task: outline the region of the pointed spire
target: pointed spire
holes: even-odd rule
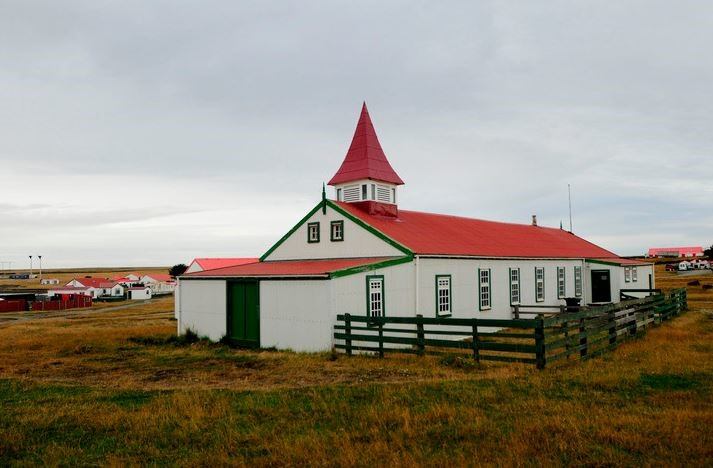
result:
[[[362,179],[371,179],[391,183],[397,185],[403,185],[403,181],[393,169],[387,159],[382,149],[369,115],[365,101],[362,107],[361,112],[350,147],[342,164],[337,172],[329,182],[329,186]]]

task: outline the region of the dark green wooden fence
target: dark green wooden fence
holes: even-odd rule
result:
[[[626,339],[644,332],[649,328],[687,309],[686,289],[678,289],[669,294],[655,294],[651,296],[598,307],[579,307],[574,310],[550,306],[551,312],[542,311],[535,318],[520,318],[508,320],[493,319],[437,318],[419,316],[411,317],[378,317],[338,315],[335,327],[335,347],[349,355],[356,351],[377,353],[382,357],[387,352],[425,354],[468,353],[477,361],[523,362],[543,368],[549,363],[562,359],[587,358],[613,348]],[[520,311],[536,306],[519,306]]]

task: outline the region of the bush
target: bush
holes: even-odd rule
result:
[[[453,354],[447,354],[440,359],[440,363],[445,366],[457,368],[462,369],[474,369],[478,367],[478,364],[475,359],[469,356],[461,356]]]

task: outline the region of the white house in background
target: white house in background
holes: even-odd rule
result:
[[[253,263],[258,261],[258,258],[246,258],[243,257],[239,258],[194,258],[190,263],[185,273],[192,273],[202,271],[241,265],[249,263]]]
[[[649,289],[655,286],[653,265],[624,258],[564,230],[529,224],[504,223],[449,215],[402,210],[398,206],[398,187],[403,184],[383,153],[367,111],[364,105],[350,148],[339,170],[328,184],[335,188],[335,200],[328,200],[323,192],[322,200],[276,243],[257,262],[185,274],[179,278],[178,333],[190,330],[216,341],[226,336],[238,344],[305,351],[319,351],[331,349],[337,314],[384,316],[408,316],[510,319],[515,304],[559,305],[567,298],[578,298],[587,303],[618,302],[621,289]]]
[[[59,284],[59,279],[51,278],[44,278],[46,279],[42,279],[40,282],[41,285],[54,285]]]
[[[127,299],[132,300],[144,300],[151,299],[152,295],[152,291],[149,287],[143,286],[145,287],[132,287],[128,288],[127,293]]]
[[[170,294],[174,292],[176,285],[176,281],[171,275],[167,274],[152,273],[152,274],[143,275],[140,279],[140,283],[150,288],[154,295],[161,294]]]
[[[90,295],[95,299],[101,296],[110,296],[115,297],[124,295],[125,290],[125,286],[110,279],[106,278],[74,278],[65,285],[78,288],[82,287],[86,288]]]

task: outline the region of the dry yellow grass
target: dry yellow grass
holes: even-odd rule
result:
[[[451,367],[438,358],[388,355],[386,359],[290,353],[242,351],[204,343],[177,345],[168,339],[174,332],[171,300],[163,299],[138,308],[40,320],[0,327],[0,464],[126,464],[379,465],[572,465],[711,465],[713,454],[713,291],[691,286],[691,311],[600,357],[537,371],[532,366],[498,365]],[[670,288],[680,284],[679,276],[659,275],[659,287]]]
[[[82,278],[86,276],[90,276],[100,278],[115,278],[133,272],[141,274],[160,273],[168,273],[168,267],[152,267],[150,268],[136,268],[138,269],[125,268],[68,269],[50,270],[43,271],[43,279],[54,278],[59,279],[59,285],[63,285],[75,278]],[[0,278],[0,291],[10,289],[49,289],[58,286],[54,285],[41,285],[39,277],[31,279],[24,280]],[[24,270],[19,272],[26,273],[29,271]],[[38,274],[38,270],[34,270],[34,274]]]

